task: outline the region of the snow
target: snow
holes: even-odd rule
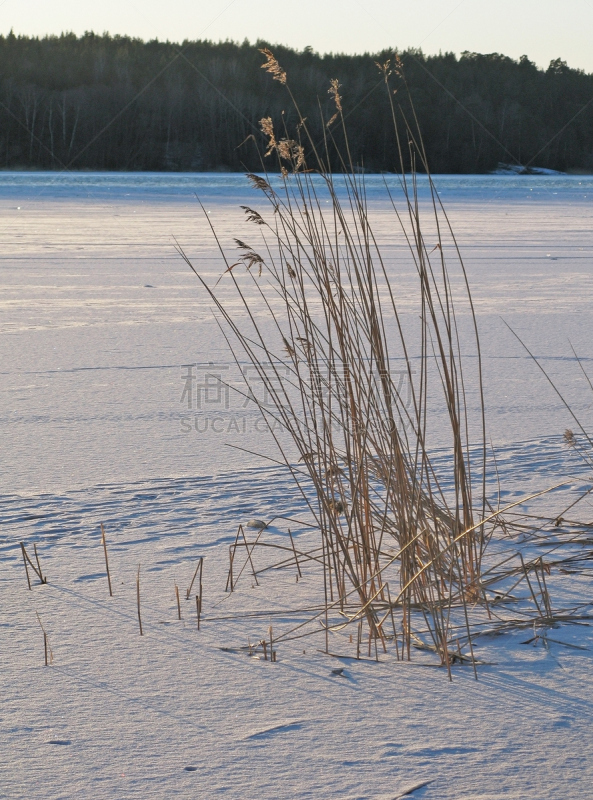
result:
[[[554,175],[560,175],[565,174],[560,171],[542,167],[530,166],[526,167],[520,164],[510,164],[499,162],[498,167],[489,174],[496,175],[545,175],[549,176]]]
[[[198,383],[217,373],[239,386],[240,372],[233,367],[205,297],[173,247],[176,240],[213,283],[222,273],[220,257],[192,192],[197,191],[226,249],[245,231],[240,204],[258,205],[241,175],[64,175],[0,173],[2,232],[1,356],[2,498],[0,642],[3,700],[0,716],[0,796],[10,798],[286,798],[393,799],[406,793],[428,800],[526,800],[589,798],[593,767],[590,684],[593,637],[588,624],[564,625],[533,641],[534,629],[477,639],[478,682],[469,667],[455,667],[451,684],[430,653],[416,652],[411,663],[397,661],[393,651],[357,661],[347,632],[332,635],[330,650],[350,659],[326,656],[320,634],[292,640],[286,634],[323,604],[315,561],[304,563],[298,583],[296,565],[253,575],[245,568],[232,593],[224,592],[230,553],[240,522],[250,542],[260,533],[270,545],[290,548],[289,529],[300,553],[315,545],[302,502],[283,469],[245,451],[275,453],[260,427],[254,408],[233,392],[184,396],[189,366]],[[533,350],[589,429],[593,428],[593,398],[571,350],[571,342],[587,370],[591,366],[593,308],[592,177],[544,176],[437,176],[436,183],[461,245],[476,305],[484,355],[488,430],[496,455],[503,505],[567,480],[568,484],[522,508],[535,513],[560,513],[590,481],[590,473],[562,442],[563,429],[575,426],[563,405],[503,322],[502,317]],[[413,290],[413,273],[381,194],[382,178],[368,175],[371,213],[389,265],[397,273],[402,305]],[[550,574],[550,593],[559,608],[591,601],[591,576]],[[37,550],[48,583],[28,590],[19,542]],[[184,599],[200,556],[204,558],[203,618],[197,630],[195,593]],[[256,645],[272,625],[278,661],[264,661]],[[105,526],[114,594],[109,597],[99,523]],[[37,612],[49,636],[54,663],[46,668]],[[258,571],[274,560],[272,549],[254,554]],[[144,636],[139,635],[136,600],[138,566]],[[562,550],[587,554],[587,540]],[[180,589],[182,620],[177,619],[175,584]],[[497,502],[498,482],[492,477],[489,495]],[[587,520],[591,510],[584,500],[578,518]],[[466,309],[460,309],[460,326],[470,324]]]

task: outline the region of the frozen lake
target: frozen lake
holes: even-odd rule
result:
[[[250,232],[239,206],[260,201],[242,175],[0,173],[0,209],[2,216],[1,419],[4,455],[0,480],[3,493],[57,491],[98,484],[163,477],[205,475],[253,465],[253,460],[223,445],[234,444],[250,448],[261,439],[252,410],[237,396],[209,405],[209,420],[198,420],[182,399],[187,365],[196,365],[196,381],[214,365],[223,379],[229,375],[230,356],[195,278],[173,248],[176,240],[212,283],[222,271],[220,257],[194,194],[199,194],[228,252],[235,253],[233,240]],[[593,178],[578,176],[436,176],[436,183],[460,244],[476,305],[484,355],[489,435],[496,448],[559,436],[570,421],[554,393],[502,322],[507,321],[539,357],[578,410],[591,420],[589,391],[572,355],[570,342],[587,366],[593,357],[590,334],[593,309]],[[382,176],[367,176],[373,222],[395,284],[409,289],[412,270],[409,256],[388,210]],[[388,184],[396,188],[395,176],[386,177]]]
[[[349,660],[343,677],[331,672],[339,662],[319,652],[316,638],[279,645],[278,665],[247,657],[235,647],[289,627],[320,600],[314,572],[268,578],[256,587],[244,577],[233,595],[223,593],[229,552],[239,521],[300,513],[299,499],[285,471],[243,450],[275,453],[252,406],[225,390],[187,399],[188,368],[199,386],[210,372],[235,381],[231,358],[196,279],[174,248],[177,241],[211,284],[223,273],[221,259],[195,195],[199,196],[227,252],[235,253],[233,239],[250,235],[240,205],[262,206],[242,175],[0,173],[1,256],[0,511],[0,666],[4,685],[0,724],[0,796],[15,800],[221,798],[232,800],[393,800],[418,787],[410,797],[428,800],[589,800],[593,774],[590,627],[564,626],[552,634],[568,644],[526,647],[529,630],[483,645],[479,681],[460,666],[452,684],[429,661],[396,662],[391,651],[378,662]],[[496,452],[503,500],[511,501],[575,474],[569,495],[589,473],[562,444],[562,432],[574,424],[562,403],[504,324],[512,326],[541,361],[590,431],[593,427],[593,395],[570,348],[593,375],[593,176],[435,176],[435,181],[463,254],[476,308],[483,352],[488,435]],[[404,312],[411,314],[414,270],[385,198],[382,176],[366,176],[371,218]],[[18,542],[36,543],[50,583],[28,592]],[[205,621],[198,635],[193,600],[183,601],[198,556],[205,556]],[[565,580],[556,571],[549,579],[557,604],[591,596],[590,577]],[[115,591],[107,595],[99,522],[108,532]],[[136,569],[141,564],[145,636],[136,635]],[[55,664],[46,670],[37,612],[49,632]],[[182,620],[177,619],[173,583],[182,589]],[[292,526],[296,542],[305,547],[309,531]],[[470,325],[467,310],[460,309],[460,330]],[[287,531],[279,525],[269,533],[281,542]]]

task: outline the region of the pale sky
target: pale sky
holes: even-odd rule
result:
[[[540,66],[547,66],[551,59],[560,57],[571,65],[593,73],[593,0],[423,0],[306,0],[275,2],[264,0],[56,0],[0,0],[0,32],[34,35],[72,31],[79,34],[86,30],[124,34],[147,39],[155,38],[172,40],[195,39],[254,41],[259,38],[301,49],[308,45],[320,52],[360,53],[390,47],[421,47],[426,53],[474,51],[485,53],[498,52],[516,58],[525,53]]]

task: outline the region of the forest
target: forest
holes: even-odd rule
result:
[[[496,168],[499,162],[544,167],[564,171],[593,172],[593,75],[570,67],[559,57],[543,70],[523,55],[518,61],[500,54],[475,53],[426,55],[419,50],[389,51],[362,55],[318,54],[310,48],[300,51],[264,43],[187,41],[180,44],[90,33],[32,38],[11,34],[0,37],[0,169],[195,171],[261,169],[265,142],[258,120],[271,116],[278,131],[297,136],[298,118],[286,88],[261,69],[265,59],[260,50],[269,46],[287,73],[289,89],[295,97],[313,143],[320,146],[329,139],[328,156],[333,170],[343,169],[331,140],[343,136],[341,125],[326,126],[336,109],[328,90],[332,79],[338,79],[350,151],[357,167],[370,172],[398,170],[399,161],[388,91],[392,99],[400,131],[415,113],[433,173],[483,173]],[[402,75],[392,74],[388,89],[378,66],[398,54]],[[272,172],[279,167],[270,158],[264,162]]]

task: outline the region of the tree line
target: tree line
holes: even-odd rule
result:
[[[284,88],[261,68],[265,43],[190,41],[179,44],[89,33],[38,38],[10,35],[0,37],[0,168],[186,171],[260,169],[263,139],[258,120],[271,116],[278,131],[293,135],[299,120]],[[593,75],[570,67],[559,58],[542,70],[523,55],[518,61],[500,54],[450,53],[429,56],[416,49],[399,52],[403,77],[391,75],[389,90],[377,66],[393,59],[394,51],[363,55],[321,54],[278,46],[271,48],[288,76],[288,82],[313,141],[322,145],[328,131],[326,124],[335,112],[335,100],[328,92],[331,79],[338,78],[352,161],[370,171],[394,171],[399,165],[388,90],[401,126],[416,115],[433,173],[478,173],[494,169],[500,161],[566,170],[593,170]],[[329,147],[333,169],[341,169],[338,153]],[[330,135],[340,140],[342,126],[333,124]],[[269,159],[271,170],[279,166]]]

